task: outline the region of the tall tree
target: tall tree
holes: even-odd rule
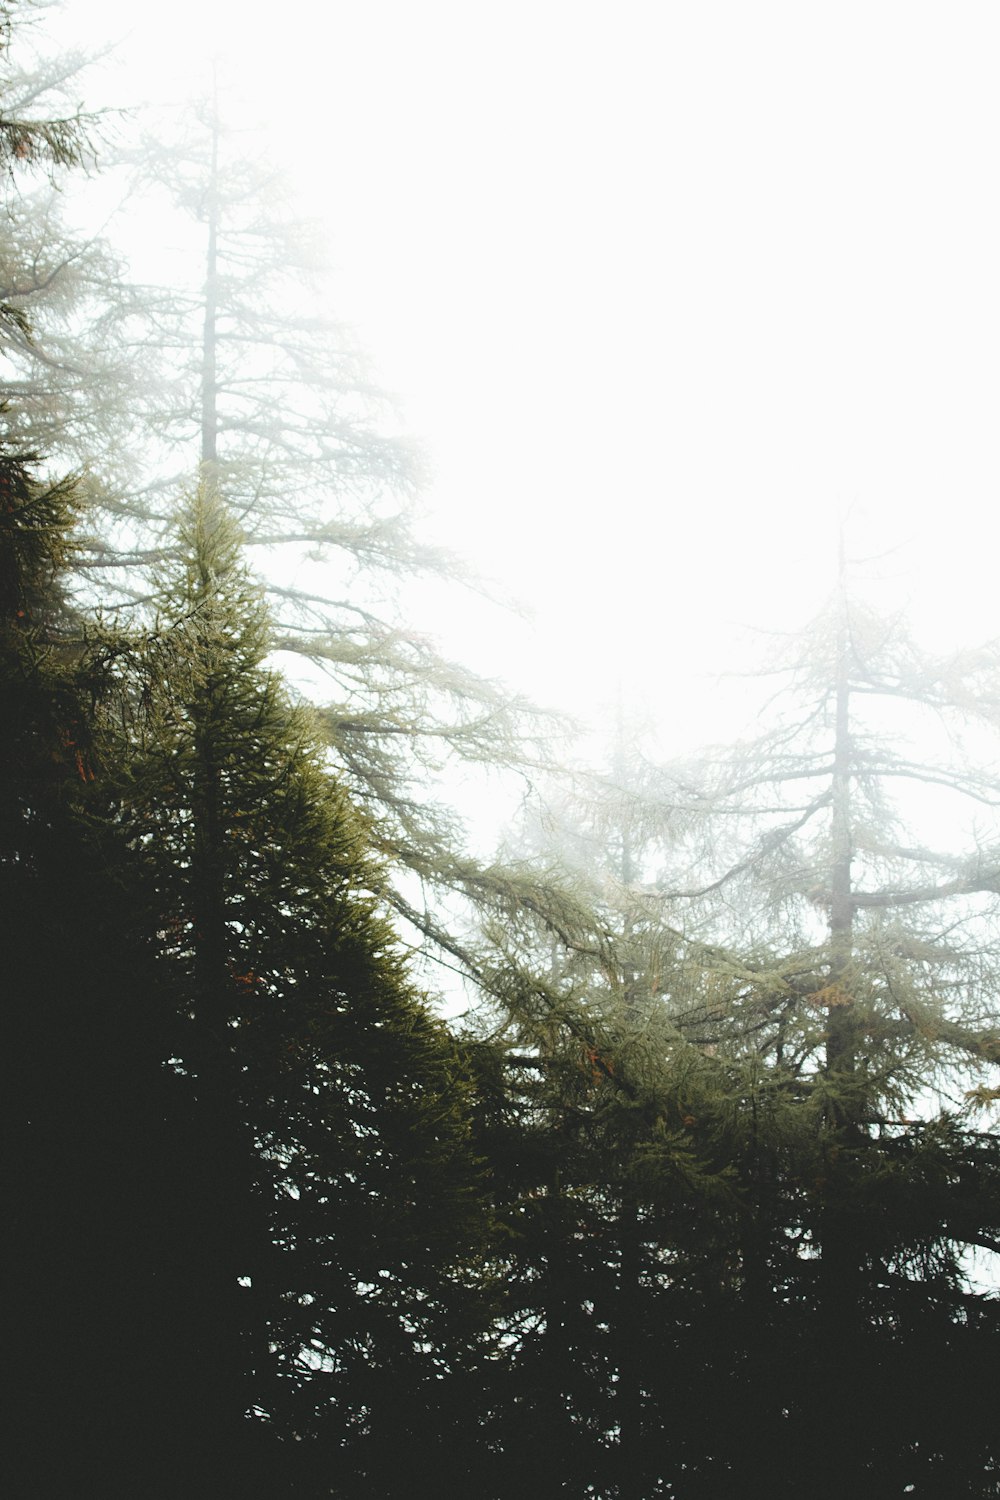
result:
[[[459,1061],[453,1046],[406,979],[396,939],[381,909],[382,876],[366,851],[365,828],[330,775],[306,712],[292,708],[277,677],[264,666],[270,643],[260,591],[241,564],[237,534],[215,489],[203,486],[184,511],[180,561],[165,575],[162,610],[136,690],[143,705],[140,746],[123,789],[128,837],[149,863],[179,1011],[187,1019],[176,1062],[193,1081],[215,1207],[202,1232],[206,1261],[214,1266],[212,1365],[232,1424],[253,1412],[265,1431],[299,1443],[283,1450],[282,1464],[335,1463],[334,1492],[401,1493],[406,1480],[394,1457],[421,1434],[431,1471],[448,1471],[449,1393],[456,1386],[460,1354],[472,1361],[486,1321],[473,1273],[486,1228]]]
[[[4,451],[0,459],[0,927],[4,955],[3,1176],[7,1208],[5,1310],[8,1357],[18,1376],[8,1406],[7,1479],[13,1494],[55,1493],[80,1482],[110,1495],[175,1495],[182,1483],[178,1454],[206,1437],[192,1376],[201,1337],[190,1288],[197,1282],[201,1247],[190,1225],[197,1219],[198,1147],[190,1132],[190,1103],[183,1079],[162,1067],[177,1045],[169,997],[156,967],[141,863],[127,850],[109,785],[111,768],[120,752],[112,661],[123,645],[106,637],[90,642],[62,592],[72,542],[74,486],[37,481],[29,458]]]
[[[409,1485],[394,1456],[422,1437],[434,1473],[456,1479],[451,1450],[460,1353],[477,1348],[483,1320],[472,1271],[484,1229],[476,1165],[470,1154],[461,1070],[452,1045],[406,981],[360,821],[327,773],[322,753],[261,662],[270,645],[256,590],[242,571],[215,484],[191,508],[159,628],[143,641],[101,631],[91,646],[60,592],[71,487],[33,481],[28,458],[12,456],[0,470],[0,608],[4,781],[1,860],[6,968],[11,981],[5,1102],[13,1151],[6,1164],[16,1309],[8,1323],[21,1374],[13,1480],[20,1493],[54,1492],[82,1480],[110,1494],[249,1493],[400,1493]],[[30,321],[18,313],[8,326],[33,351]],[[33,135],[55,153],[58,131]],[[25,141],[9,121],[4,141]]]
[[[190,1221],[191,1163],[183,1148],[186,1107],[182,1082],[164,1073],[162,1059],[173,1051],[170,1012],[153,962],[140,867],[125,847],[106,775],[118,752],[112,663],[121,643],[88,641],[82,620],[67,602],[67,570],[79,546],[72,529],[82,504],[81,484],[41,479],[39,458],[5,443],[0,454],[0,758],[0,907],[4,956],[4,1185],[8,1212],[6,1330],[17,1390],[9,1403],[8,1482],[16,1494],[50,1493],[83,1481],[111,1495],[177,1493],[176,1444],[193,1444],[200,1424],[186,1377],[198,1336],[188,1315],[186,1276],[197,1264],[197,1247],[176,1226]],[[79,112],[45,113],[68,75],[51,70],[4,78],[0,132],[7,214],[17,207],[24,172],[79,164],[87,154],[87,121]],[[40,349],[22,302],[14,298],[0,310],[3,349]],[[32,9],[10,5],[2,15],[4,54],[15,22],[21,39]],[[6,431],[31,430],[32,418],[3,407]]]
[[[56,475],[71,468],[78,476],[79,494],[89,502],[78,541],[90,530],[89,547],[76,547],[75,563],[80,567],[97,539],[91,526],[100,508],[105,536],[113,535],[119,551],[133,549],[139,537],[129,513],[129,493],[135,486],[139,457],[134,439],[140,394],[150,383],[142,330],[148,309],[141,290],[132,286],[121,254],[112,249],[106,234],[80,228],[80,205],[90,187],[98,153],[109,154],[109,117],[86,110],[82,97],[90,56],[54,49],[45,20],[59,6],[25,0],[4,8],[0,52],[0,184],[0,368],[9,409],[6,418],[7,438],[22,450],[40,454]]]
[[[112,155],[136,168],[133,202],[148,216],[156,198],[166,213],[164,238],[188,248],[171,257],[171,286],[157,285],[154,263],[136,283],[101,239],[83,239],[62,226],[58,198],[12,196],[6,270],[0,270],[15,315],[3,347],[11,389],[18,391],[18,441],[81,473],[90,492],[85,549],[76,559],[85,597],[149,604],[152,569],[171,548],[170,518],[179,483],[200,463],[232,507],[268,585],[276,649],[313,663],[298,674],[324,707],[324,729],[345,784],[365,810],[388,865],[402,872],[388,896],[427,950],[468,968],[455,909],[500,909],[526,884],[471,857],[444,784],[452,768],[522,769],[534,763],[553,725],[523,701],[448,659],[406,617],[398,596],[415,580],[451,580],[459,570],[454,559],[420,541],[413,525],[413,503],[425,466],[347,329],[329,314],[329,280],[316,227],[298,218],[277,167],[223,123],[214,98],[180,125],[165,119],[154,147],[132,150],[122,142]],[[33,59],[23,88],[32,89],[46,67]]]
[[[484,1151],[493,1166],[499,1199],[516,1240],[510,1264],[507,1345],[510,1367],[505,1417],[533,1421],[549,1467],[528,1456],[517,1469],[518,1445],[507,1431],[512,1493],[529,1482],[528,1468],[545,1493],[624,1497],[664,1493],[696,1472],[711,1444],[707,1415],[713,1394],[700,1404],[670,1373],[696,1370],[697,1342],[720,1314],[712,1278],[721,1278],[739,1215],[726,1130],[728,1078],[697,1035],[687,1035],[670,1000],[690,981],[680,936],[663,923],[662,902],[644,888],[649,852],[636,811],[632,766],[623,743],[609,772],[549,787],[508,837],[522,860],[546,871],[546,900],[527,913],[510,913],[503,932],[494,932],[495,963],[506,971],[500,1022],[492,1039],[483,1102]]]
[[[350,330],[329,314],[329,279],[318,229],[297,216],[280,171],[251,143],[225,127],[214,99],[186,119],[166,122],[154,147],[115,150],[136,169],[132,203],[164,215],[164,236],[188,248],[171,259],[171,286],[155,285],[156,265],[134,283],[102,242],[80,240],[59,227],[52,204],[12,201],[10,302],[36,330],[12,329],[5,351],[21,402],[20,439],[85,474],[92,493],[87,519],[87,550],[76,559],[85,595],[149,605],[152,571],[174,545],[169,521],[178,487],[199,464],[231,507],[268,589],[274,644],[324,707],[322,722],[343,780],[370,817],[372,831],[391,867],[410,872],[390,886],[390,899],[435,952],[454,942],[455,923],[443,917],[446,890],[475,905],[490,897],[495,879],[465,849],[462,824],[441,787],[444,767],[524,768],[535,761],[552,722],[498,685],[441,656],[430,637],[413,628],[399,597],[419,580],[455,581],[457,560],[418,539],[412,511],[425,466],[388,398],[379,390]],[[429,901],[412,900],[419,882]]]
[[[996,1292],[976,1281],[974,1255],[996,1256],[1000,1183],[996,1134],[976,1116],[996,1100],[995,903],[998,865],[991,810],[1000,800],[991,765],[996,663],[990,652],[935,662],[916,650],[897,621],[882,621],[841,593],[787,665],[787,692],[771,697],[772,730],[755,743],[707,752],[697,763],[659,768],[636,756],[596,782],[590,813],[570,800],[522,850],[573,877],[579,907],[602,915],[560,949],[534,938],[537,967],[550,952],[550,1007],[509,992],[525,1066],[545,1069],[541,1016],[563,1016],[567,1035],[589,1033],[596,1095],[576,1121],[601,1120],[621,1165],[591,1159],[592,1186],[627,1224],[638,1209],[639,1288],[633,1364],[616,1370],[614,1407],[640,1413],[599,1493],[671,1493],[694,1498],[767,1487],[777,1492],[896,1494],[909,1484],[928,1493],[996,1494],[997,1456],[985,1393],[1000,1330]],[[717,1172],[715,1192],[692,1196],[677,1146],[661,1149],[670,1124],[682,1127],[706,1187]],[[931,1393],[922,1375],[930,1363],[947,1375]],[[616,1251],[606,1236],[603,1264],[614,1267]],[[906,828],[925,816],[930,836]],[[615,1328],[614,1298],[603,1316]]]
[[[717,1056],[732,1069],[735,1158],[748,1211],[735,1276],[743,1329],[732,1351],[744,1418],[728,1458],[747,1486],[758,1481],[776,1442],[792,1440],[817,1494],[894,1494],[909,1483],[927,1493],[996,1494],[998,1456],[981,1391],[1000,1336],[999,1300],[973,1279],[973,1254],[1000,1252],[1000,1160],[994,1131],[976,1124],[976,1109],[994,1099],[1000,1037],[996,1019],[998,851],[994,812],[1000,793],[991,762],[996,723],[996,663],[992,652],[935,660],[917,650],[898,620],[882,619],[850,597],[843,582],[838,594],[784,664],[785,689],[771,698],[772,729],[754,743],[707,755],[699,766],[676,769],[673,796],[691,812],[688,878],[669,878],[696,931],[735,955],[725,963],[707,963],[694,1021]],[[918,1373],[930,1359],[946,1374],[932,1401]],[[770,1391],[756,1357],[765,1339],[778,1357]]]

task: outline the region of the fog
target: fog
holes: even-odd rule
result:
[[[793,629],[811,614],[833,582],[837,529],[846,514],[849,550],[882,606],[909,608],[918,633],[944,647],[995,633],[993,574],[1000,226],[991,166],[1000,113],[992,66],[1000,23],[992,6],[731,4],[463,6],[455,3],[306,5],[182,4],[140,17],[120,0],[69,6],[66,21],[91,45],[121,38],[101,77],[108,99],[141,101],[198,92],[217,53],[224,88],[301,187],[304,207],[328,223],[336,271],[331,300],[350,319],[434,461],[426,527],[534,609],[532,625],[468,615],[454,597],[426,605],[446,647],[545,699],[586,715],[623,692],[659,716],[717,733],[703,678],[750,659],[755,630]]]
[[[196,0],[136,12],[133,0],[0,0],[2,32],[42,16],[54,43],[97,55],[79,75],[84,125],[31,67],[6,95],[0,147],[5,173],[3,537],[0,859],[11,997],[15,1274],[21,1317],[18,1493],[65,1493],[91,1468],[111,1493],[189,1494],[410,1495],[415,1444],[426,1492],[583,1500],[920,1493],[1000,1496],[992,1376],[999,1337],[1000,636],[995,605],[1000,216],[994,183],[1000,17],[992,4],[617,3],[343,0],[335,6]],[[316,283],[308,214],[330,245],[329,279]]]

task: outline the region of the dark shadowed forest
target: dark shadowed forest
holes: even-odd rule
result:
[[[457,559],[424,541],[414,514],[426,467],[348,328],[328,314],[323,246],[273,162],[228,126],[224,91],[151,120],[88,109],[86,58],[58,51],[52,6],[0,0],[0,361],[0,939],[2,943],[7,1495],[388,1500],[434,1494],[481,1500],[731,1500],[745,1496],[942,1500],[1000,1497],[996,1378],[1000,1342],[1000,647],[933,653],[856,590],[848,556],[810,624],[762,657],[755,734],[677,757],[661,754],[622,708],[594,765],[558,716],[443,654],[408,609],[411,579],[467,588]],[[114,233],[83,233],[65,209],[72,189],[107,173],[181,224],[192,254],[160,285],[136,277]],[[474,777],[512,812],[495,849],[479,847],[448,791]]]

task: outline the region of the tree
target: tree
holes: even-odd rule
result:
[[[89,640],[62,592],[77,499],[72,482],[49,484],[34,479],[30,457],[5,451],[0,459],[0,928],[4,954],[3,1103],[7,1351],[18,1378],[8,1403],[7,1479],[13,1494],[55,1493],[85,1476],[107,1495],[178,1493],[180,1452],[205,1436],[192,1374],[201,1337],[192,1289],[198,1282],[201,1247],[190,1225],[198,1219],[198,1143],[189,1136],[190,1103],[183,1079],[163,1070],[176,1042],[168,995],[156,968],[141,864],[128,852],[107,785],[119,752],[112,660],[122,643]]]
[[[80,166],[92,149],[88,133],[94,122],[94,117],[85,113],[80,105],[70,102],[69,82],[78,74],[81,60],[76,56],[56,62],[50,61],[39,71],[9,71],[4,83],[2,113],[0,117],[0,164],[8,174],[14,167],[51,169]],[[7,53],[15,24],[19,27],[22,42],[32,19],[47,8],[43,0],[5,0],[0,9],[0,49]],[[57,115],[51,111],[61,102],[65,106]]]
[[[8,1356],[19,1377],[9,1407],[8,1481],[14,1494],[57,1492],[86,1475],[106,1494],[175,1494],[177,1444],[194,1446],[200,1423],[187,1376],[199,1335],[189,1315],[187,1275],[198,1265],[198,1246],[178,1227],[190,1224],[192,1188],[184,1146],[185,1092],[181,1079],[165,1074],[162,1059],[173,1052],[171,1015],[152,957],[141,869],[123,841],[106,774],[120,753],[112,662],[123,644],[104,631],[96,642],[69,601],[68,572],[79,546],[73,529],[82,505],[82,486],[74,480],[43,480],[38,456],[5,442],[0,453],[0,714],[0,909],[5,971],[3,1108],[4,1112]],[[61,80],[50,71],[12,88],[5,80],[0,138],[9,187],[31,166],[71,166],[87,154],[86,119],[73,110],[55,119],[43,112],[48,88]],[[0,321],[5,348],[39,348],[22,305],[5,304]],[[4,45],[13,19],[28,19],[25,6],[3,9]],[[32,425],[5,406],[2,413],[8,432]]]
[[[5,372],[4,388],[14,410],[9,418],[11,439],[57,459],[79,472],[93,505],[100,505],[121,546],[128,543],[126,494],[134,473],[127,439],[130,412],[137,403],[143,359],[141,343],[128,328],[139,312],[135,295],[130,292],[123,263],[100,237],[85,238],[67,226],[63,193],[47,181],[29,191],[18,188],[6,207],[7,231],[0,246],[0,295],[7,313],[0,331],[0,350]],[[79,566],[87,556],[80,548]]]
[[[365,1482],[370,1494],[399,1494],[405,1478],[391,1456],[420,1435],[431,1470],[448,1471],[449,1395],[458,1390],[459,1355],[472,1359],[487,1318],[473,1272],[487,1232],[458,1055],[405,977],[396,940],[380,908],[381,875],[367,852],[364,826],[327,770],[306,713],[292,708],[276,676],[263,665],[270,644],[260,591],[242,567],[237,536],[217,492],[203,486],[183,514],[180,560],[165,575],[161,614],[136,683],[140,743],[122,792],[129,840],[148,861],[178,1014],[187,1019],[174,1064],[192,1080],[214,1211],[199,1233],[211,1271],[211,1370],[230,1430],[251,1412],[265,1432],[303,1445],[282,1448],[281,1464],[335,1466],[336,1494]]]
[[[10,326],[4,349],[11,389],[19,394],[17,441],[84,475],[88,493],[85,546],[75,556],[81,598],[134,603],[140,618],[152,595],[151,573],[170,551],[173,495],[199,463],[232,507],[268,587],[275,650],[288,653],[311,696],[326,702],[322,721],[344,784],[369,816],[372,836],[395,871],[387,896],[429,953],[468,966],[455,911],[505,906],[521,883],[471,857],[444,784],[454,768],[493,774],[530,769],[553,731],[552,719],[439,653],[402,615],[397,594],[419,579],[453,579],[456,560],[418,540],[411,511],[425,466],[347,329],[328,313],[329,289],[316,227],[298,219],[280,173],[262,153],[225,127],[213,98],[182,125],[165,120],[154,147],[115,146],[114,161],[131,162],[136,179],[113,231],[118,235],[135,203],[145,215],[167,202],[164,236],[187,243],[190,257],[173,256],[172,274],[186,264],[190,273],[167,287],[134,281],[102,238],[84,239],[62,226],[58,200],[43,188],[36,201],[16,193],[8,205],[12,230],[1,276],[19,323]],[[51,74],[71,80],[78,59],[61,66],[34,59],[10,97],[38,92]]]
[[[966,653],[941,662],[917,650],[898,620],[883,620],[849,596],[845,584],[779,668],[785,687],[771,698],[772,728],[755,743],[708,754],[698,767],[673,767],[673,804],[687,813],[689,875],[666,874],[674,919],[732,956],[721,963],[703,949],[702,999],[688,1016],[730,1075],[728,1130],[747,1214],[730,1280],[741,1314],[732,1326],[733,1408],[743,1410],[726,1462],[752,1487],[778,1444],[794,1443],[812,1492],[894,1494],[912,1483],[917,1493],[987,1495],[998,1492],[997,1452],[982,1394],[1000,1331],[996,1293],[975,1287],[971,1253],[1000,1251],[1000,1163],[995,1132],[976,1124],[976,1109],[989,1104],[1000,1045],[996,1020],[998,855],[993,815],[1000,793],[990,762],[997,704],[995,655]],[[922,820],[944,837],[936,850],[916,825]],[[930,1393],[923,1374],[932,1363],[943,1377]],[[760,1348],[773,1351],[765,1373]]]
[[[77,474],[80,497],[89,501],[82,519],[90,540],[74,549],[78,569],[94,546],[97,514],[121,552],[134,547],[138,536],[128,511],[139,459],[133,439],[140,394],[150,383],[143,332],[146,310],[142,290],[131,285],[125,264],[103,233],[84,232],[77,223],[81,179],[89,189],[99,149],[108,154],[108,118],[85,110],[79,95],[91,57],[49,51],[42,23],[51,6],[28,2],[5,8],[0,56],[0,155],[4,233],[0,242],[0,367],[9,408],[6,414],[7,438],[21,451],[38,453],[56,474],[70,469]],[[10,56],[9,34],[16,33],[17,56]]]
[[[248,1493],[400,1493],[407,1484],[391,1455],[420,1437],[443,1484],[457,1479],[448,1440],[461,1410],[459,1354],[478,1351],[485,1319],[474,1271],[485,1227],[459,1057],[406,979],[361,821],[331,778],[308,723],[261,664],[270,644],[257,590],[244,572],[215,484],[191,505],[158,627],[130,635],[101,621],[86,628],[64,598],[72,485],[33,480],[30,455],[13,455],[0,469],[0,655],[4,792],[0,813],[0,879],[10,1003],[6,1010],[9,1240],[18,1304],[8,1323],[20,1375],[12,1481],[22,1493],[54,1492],[85,1475],[107,1494]],[[10,323],[33,348],[26,318]]]
[[[272,641],[323,706],[321,721],[343,782],[369,817],[372,835],[391,868],[405,873],[389,887],[389,898],[427,943],[447,948],[456,930],[442,914],[444,891],[477,905],[491,878],[464,846],[462,825],[440,788],[444,768],[522,769],[535,761],[552,723],[523,701],[442,656],[401,614],[398,595],[413,579],[451,580],[460,571],[455,559],[421,542],[413,529],[413,503],[425,470],[418,449],[403,436],[391,402],[378,389],[350,331],[327,313],[329,290],[317,228],[299,218],[274,163],[224,125],[215,99],[196,109],[172,145],[168,126],[136,165],[149,201],[167,199],[174,231],[192,246],[192,277],[183,287],[143,289],[150,310],[148,341],[157,348],[161,375],[144,396],[144,432],[156,435],[147,459],[148,482],[132,504],[137,531],[123,547],[114,522],[91,556],[91,575],[143,595],[143,567],[170,547],[163,530],[178,476],[198,466],[230,506],[267,588],[274,626]],[[426,907],[412,895],[420,882],[431,895]]]
[[[975,1119],[996,1098],[996,845],[990,822],[999,791],[988,761],[997,693],[991,652],[936,662],[915,650],[898,621],[881,621],[842,593],[786,665],[787,690],[770,701],[774,727],[755,743],[713,750],[694,763],[657,766],[621,746],[612,774],[590,781],[589,796],[550,801],[541,835],[520,835],[519,850],[562,882],[583,922],[513,928],[508,1007],[517,1048],[509,1062],[540,1080],[508,1117],[539,1120],[538,1101],[556,1105],[555,1038],[563,1055],[563,1136],[554,1157],[579,1172],[581,1138],[595,1146],[571,1193],[598,1206],[601,1267],[578,1294],[609,1334],[628,1330],[589,1394],[590,1409],[620,1412],[615,1458],[606,1440],[594,1493],[703,1496],[752,1491],[842,1493],[996,1494],[997,1457],[986,1393],[999,1330],[996,1293],[974,1282],[971,1251],[996,1255],[1000,1187],[996,1133]],[[889,793],[915,784],[933,788],[932,821],[948,840],[938,853],[906,825],[928,807]],[[964,820],[976,836],[964,851],[956,839]],[[533,953],[536,987],[518,989]],[[535,1277],[546,1252],[534,1244]]]
[[[719,1062],[679,1022],[676,1004],[693,968],[678,933],[663,922],[662,903],[643,888],[649,849],[637,814],[636,773],[622,732],[611,771],[545,784],[507,838],[506,863],[515,851],[547,899],[508,917],[490,934],[502,1008],[483,1050],[480,1116],[483,1152],[490,1164],[499,1207],[513,1237],[506,1270],[505,1339],[509,1364],[499,1413],[511,1495],[534,1483],[541,1493],[625,1497],[672,1493],[712,1460],[712,1389],[694,1392],[700,1349],[721,1313],[714,1285],[723,1278],[739,1213],[725,1120],[727,1081]],[[514,1427],[535,1437],[527,1454],[515,1438]]]

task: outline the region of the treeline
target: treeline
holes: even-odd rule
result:
[[[620,725],[607,771],[569,773],[544,760],[545,717],[448,661],[392,609],[393,581],[454,566],[419,543],[407,518],[421,469],[344,330],[322,313],[317,247],[266,163],[242,157],[213,99],[167,144],[107,143],[75,96],[79,63],[32,51],[32,4],[2,4],[0,319],[6,428],[0,463],[0,874],[7,1239],[8,1492],[17,1495],[398,1497],[415,1494],[713,1500],[744,1494],[975,1497],[1000,1495],[993,1381],[999,1345],[1000,1196],[998,963],[1000,663],[994,650],[935,659],[841,588],[768,679],[776,689],[761,738],[662,766]],[[188,218],[202,271],[169,286],[135,285],[112,245],[67,228],[58,190],[102,154]],[[464,763],[529,774],[535,789],[495,861],[478,859],[437,793],[442,765]],[[479,996],[471,1020],[443,1025],[405,948],[416,936]],[[283,652],[313,663],[314,703],[306,704],[276,669]]]

